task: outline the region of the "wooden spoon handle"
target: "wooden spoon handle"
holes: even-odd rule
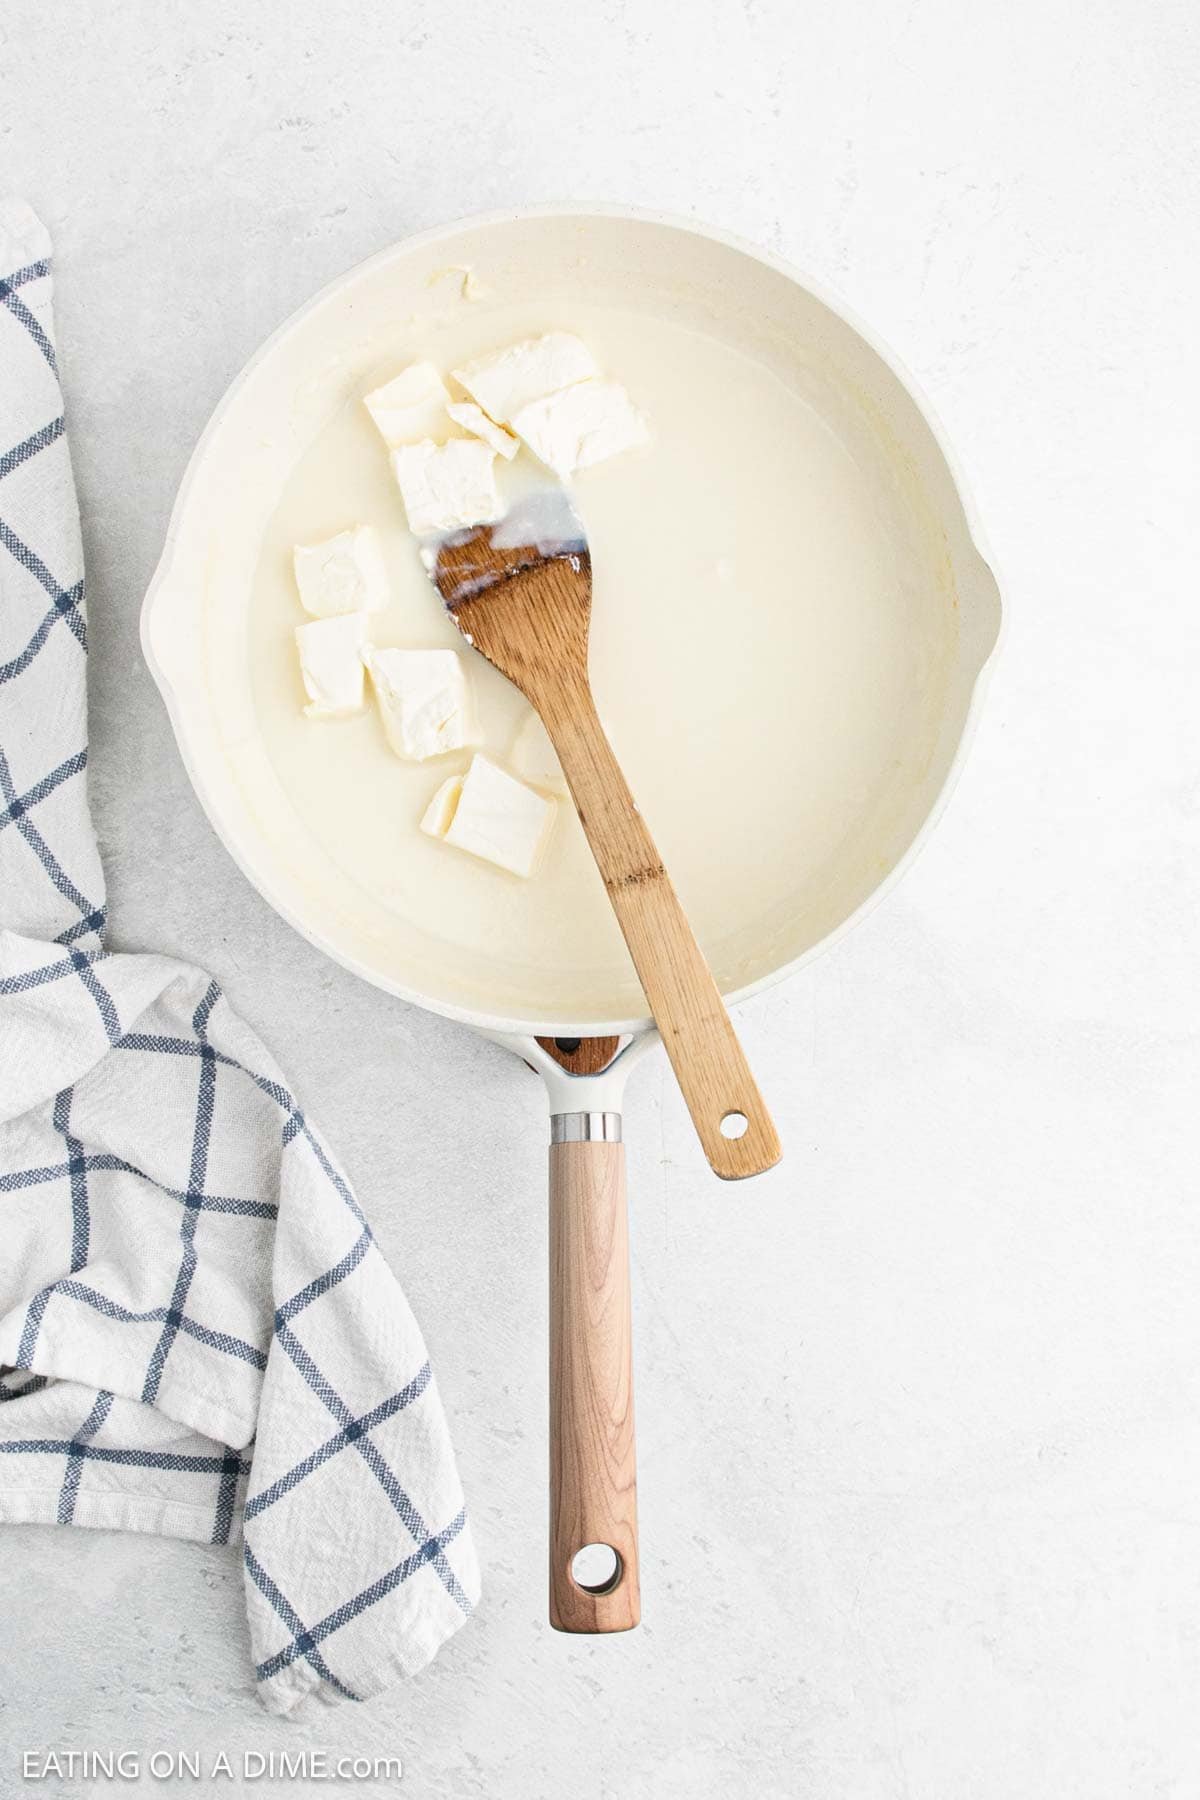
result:
[[[590,1141],[550,1145],[550,1617],[553,1628],[570,1633],[614,1633],[637,1626],[640,1616],[629,1272],[624,1150],[620,1142]],[[572,1559],[587,1545],[607,1545],[618,1559],[611,1579],[588,1587],[572,1576]]]
[[[729,1180],[754,1175],[774,1165],[782,1155],[780,1142],[718,989],[598,719],[588,686],[579,682],[564,693],[539,699],[539,709],[559,757],[585,832],[708,1161],[718,1175]]]

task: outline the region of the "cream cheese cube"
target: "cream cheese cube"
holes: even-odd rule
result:
[[[513,460],[520,448],[519,440],[501,426],[496,424],[473,402],[448,403],[446,411],[453,421],[487,444],[506,460]]]
[[[420,761],[460,749],[479,740],[465,672],[459,655],[454,650],[415,650],[387,648],[365,650],[363,659],[370,672],[387,740],[394,753],[407,760]]]
[[[363,706],[363,654],[367,639],[367,613],[361,610],[312,621],[294,628],[300,662],[301,675],[309,703],[304,708],[305,716],[316,719],[342,717],[361,711]]]
[[[565,794],[568,788],[557,754],[539,715],[531,709],[518,732],[507,760],[512,770],[524,781],[537,787]]]
[[[391,447],[418,442],[427,438],[441,439],[447,434],[446,407],[450,397],[439,372],[432,362],[422,361],[410,365],[391,381],[365,396],[364,403],[387,445]]]
[[[556,801],[534,791],[480,754],[476,754],[465,777],[454,777],[439,789],[421,822],[422,828],[443,841],[527,879],[535,870],[554,817]]]
[[[369,525],[347,529],[326,540],[310,545],[296,545],[293,552],[294,573],[302,606],[316,618],[327,618],[359,611],[374,612],[385,610],[389,599],[387,573],[377,533]]]
[[[420,821],[420,828],[425,834],[443,840],[455,814],[464,783],[464,776],[456,775],[448,778],[437,789]]]
[[[512,428],[538,457],[561,479],[649,440],[646,418],[633,406],[623,385],[612,381],[589,380],[530,402],[512,417]]]
[[[401,490],[409,525],[415,535],[423,536],[496,520],[504,512],[494,475],[495,452],[487,445],[475,439],[455,439],[441,445],[426,441],[392,450],[393,471]]]
[[[599,371],[590,351],[576,336],[561,332],[552,332],[535,339],[526,340],[468,363],[463,369],[453,371],[454,378],[492,419],[502,424],[511,423],[516,413],[533,401],[596,375]]]

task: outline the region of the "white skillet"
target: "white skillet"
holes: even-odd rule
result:
[[[535,945],[519,975],[492,976],[484,956],[459,950],[396,902],[374,907],[349,888],[335,858],[324,856],[270,768],[250,668],[249,602],[266,526],[293,468],[336,408],[363,391],[364,374],[404,355],[404,322],[460,301],[468,269],[486,286],[480,331],[490,308],[553,307],[555,322],[571,329],[574,312],[611,300],[704,333],[775,371],[828,426],[830,445],[850,446],[863,487],[862,532],[895,533],[895,568],[904,570],[904,606],[889,612],[895,652],[919,670],[882,746],[873,791],[816,870],[804,868],[803,843],[783,828],[771,907],[733,906],[731,887],[693,922],[731,1006],[784,979],[850,929],[906,869],[945,802],[970,736],[983,672],[1000,635],[1000,596],[947,446],[909,377],[840,304],[779,260],[727,236],[629,208],[492,214],[413,237],[364,263],[318,294],[257,352],[218,405],[186,471],[142,617],[142,647],[165,700],[190,779],[216,832],[247,877],[294,928],[351,971],[405,1000],[469,1025],[517,1054],[544,1078],[552,1121],[551,1622],[568,1631],[623,1630],[639,1620],[635,1476],[621,1111],[623,1086],[632,1065],[658,1041],[625,968],[540,969]],[[607,1572],[573,1568],[576,1552],[591,1544],[612,1546]]]

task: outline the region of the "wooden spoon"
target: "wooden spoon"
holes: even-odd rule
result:
[[[564,491],[550,488],[528,496],[498,522],[451,535],[422,551],[432,578],[462,636],[523,692],[541,718],[554,746],[645,994],[708,1160],[719,1177],[740,1178],[763,1172],[780,1160],[780,1143],[712,975],[596,714],[587,671],[591,604],[591,561],[583,528]]]

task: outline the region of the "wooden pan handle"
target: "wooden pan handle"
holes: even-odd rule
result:
[[[560,694],[539,696],[537,704],[560,759],[585,832],[708,1161],[717,1175],[731,1180],[760,1173],[780,1161],[781,1144],[711,972],[601,726],[585,679]]]
[[[550,1149],[550,1623],[557,1630],[574,1633],[615,1633],[638,1625],[640,1614],[629,1272],[624,1150],[620,1141],[553,1142]],[[587,1545],[608,1545],[618,1558],[615,1574],[600,1592],[581,1586],[572,1573],[573,1558]]]

